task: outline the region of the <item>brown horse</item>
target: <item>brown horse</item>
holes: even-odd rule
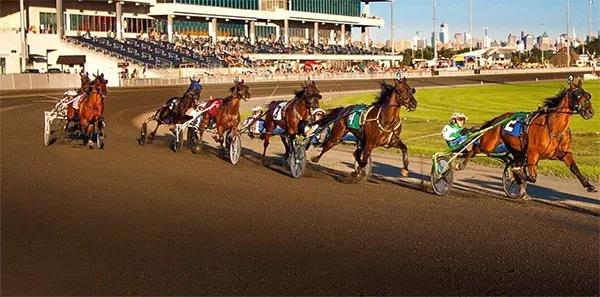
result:
[[[168,100],[167,103],[160,108],[142,124],[142,131],[145,131],[149,122],[155,121],[157,124],[154,130],[148,136],[148,143],[152,142],[156,134],[159,127],[164,124],[167,125],[174,125],[183,123],[191,117],[185,115],[186,111],[192,108],[196,108],[199,104],[199,98],[203,89],[199,78],[197,81],[190,78],[190,85],[182,97],[173,97]],[[140,144],[145,144],[145,139],[140,139]],[[143,134],[145,138],[145,132]]]
[[[202,144],[202,137],[204,130],[206,130],[211,119],[216,123],[217,135],[212,136],[224,149],[224,139],[223,135],[225,132],[233,133],[238,127],[240,120],[240,115],[239,111],[241,100],[247,101],[251,97],[249,85],[245,85],[244,80],[234,80],[235,85],[229,89],[231,95],[225,98],[212,100],[222,100],[221,105],[216,108],[216,112],[211,111],[211,110],[204,112],[202,120],[200,124],[198,144]],[[207,104],[209,107],[212,101]]]
[[[80,74],[81,86],[78,92],[77,96],[81,95],[86,96],[90,92],[91,84],[92,84],[88,73],[81,71]],[[73,108],[75,102],[71,102],[66,106],[67,116],[67,122],[63,129],[65,131],[67,131],[70,122],[75,121],[78,115],[78,109]],[[83,97],[79,99],[80,103],[85,97]],[[77,131],[80,129],[74,129]]]
[[[363,123],[360,129],[348,128],[349,117],[354,114],[356,105],[337,108],[331,111],[322,119],[316,122],[322,128],[334,123],[329,137],[323,146],[321,153],[310,160],[317,164],[321,157],[334,146],[350,131],[357,139],[357,148],[354,154],[355,159],[359,166],[353,176],[359,179],[367,179],[366,175],[362,176],[358,175],[367,164],[373,149],[382,146],[387,148],[394,147],[400,148],[403,154],[403,167],[401,172],[403,176],[408,176],[408,153],[406,145],[400,139],[402,124],[400,113],[401,106],[405,106],[410,111],[414,111],[417,107],[417,102],[414,96],[416,90],[408,85],[406,78],[401,79],[395,78],[393,86],[380,81],[381,92],[374,103],[362,112]]]
[[[583,90],[581,80],[575,85],[571,79],[568,89],[562,89],[556,96],[545,99],[540,109],[530,114],[519,123],[523,130],[518,136],[511,132],[517,120],[497,127],[483,134],[478,145],[474,147],[467,155],[461,168],[465,167],[471,157],[479,153],[491,153],[499,144],[504,143],[515,159],[516,167],[513,171],[518,183],[529,182],[535,183],[537,178],[536,169],[538,161],[548,159],[553,160],[557,159],[563,161],[588,192],[597,192],[596,188],[583,176],[576,164],[571,151],[571,143],[572,137],[569,127],[573,114],[579,114],[583,119],[588,120],[594,116],[594,111],[591,101],[591,94]],[[505,113],[484,124],[481,129],[490,127],[515,113]]]
[[[104,124],[104,120],[103,116],[104,110],[104,98],[107,93],[106,84],[107,86],[108,81],[104,79],[104,74],[96,77],[93,84],[92,83],[91,91],[88,96],[81,100],[79,107],[79,123],[83,134],[88,136],[84,138],[84,145],[87,144],[91,148],[93,148],[92,134],[95,130],[102,131]]]
[[[281,127],[285,132],[287,138],[282,135],[281,139],[284,145],[286,151],[284,157],[287,158],[291,150],[290,146],[298,133],[303,134],[302,128],[311,120],[311,110],[319,108],[319,104],[318,100],[323,99],[314,81],[310,80],[302,85],[302,89],[295,92],[295,98],[290,101],[275,101],[270,103],[266,114],[264,123],[265,133],[263,134],[264,142],[264,148],[262,158],[264,163],[265,157],[271,134],[277,126]],[[275,119],[276,110],[280,104],[282,107],[280,120]]]

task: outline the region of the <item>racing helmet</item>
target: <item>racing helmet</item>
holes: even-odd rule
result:
[[[466,122],[467,119],[468,121],[468,119],[464,113],[458,112],[456,112],[451,115],[450,120],[451,121],[455,119],[464,118]]]
[[[325,111],[323,109],[319,108],[316,109],[311,112],[312,116],[314,116],[318,113],[320,112],[324,114],[325,114]]]
[[[259,106],[254,106],[252,110],[252,112],[262,111],[262,108]]]
[[[63,97],[73,97],[77,95],[77,91],[72,89],[67,91],[63,94]]]

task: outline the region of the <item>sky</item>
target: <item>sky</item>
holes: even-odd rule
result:
[[[523,30],[536,36],[541,35],[545,30],[551,39],[555,40],[559,34],[566,33],[566,0],[472,0],[472,17],[473,37],[482,39],[484,35],[483,26],[488,27],[488,36],[493,40],[507,40],[510,33],[519,36]],[[430,40],[433,29],[433,0],[394,0],[395,40],[408,40],[416,36],[416,31],[420,30],[419,36],[426,37]],[[438,33],[441,22],[449,25],[450,39],[455,32],[467,32],[469,25],[469,0],[437,0],[436,8]],[[588,27],[589,4],[588,0],[570,0],[570,32],[575,27],[577,37],[583,39],[588,33]],[[370,32],[372,40],[385,41],[391,37],[390,13],[390,3],[370,3],[370,13],[385,18],[385,27],[380,29],[372,28]],[[600,0],[594,0],[592,6],[592,34],[597,35],[600,28]],[[360,34],[358,29],[353,29],[353,40],[360,40]]]

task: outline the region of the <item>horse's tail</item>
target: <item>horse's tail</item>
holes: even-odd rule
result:
[[[481,124],[478,130],[482,130],[490,127],[502,121],[503,120],[508,116],[506,115],[510,115],[512,113],[505,113]]]

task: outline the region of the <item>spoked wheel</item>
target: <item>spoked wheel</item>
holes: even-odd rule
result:
[[[451,190],[453,183],[453,169],[449,160],[446,156],[439,156],[436,160],[436,166],[432,166],[431,177],[431,182],[433,190],[437,195],[443,196],[447,194]]]
[[[369,156],[367,165],[359,170],[359,165],[357,161],[355,159],[354,167],[357,181],[362,182],[366,181],[371,174],[372,172],[372,161],[371,156]]]
[[[288,158],[288,164],[290,167],[291,175],[296,178],[298,178],[302,176],[306,168],[306,156],[305,149],[301,143],[294,139],[291,145],[291,150],[290,154]]]
[[[143,146],[146,144],[147,138],[147,124],[148,123],[144,122],[141,127],[140,132],[139,144]]]
[[[502,178],[503,186],[504,191],[508,197],[515,199],[524,197],[526,194],[526,188],[527,184],[525,180],[520,184],[515,177],[512,170],[514,168],[514,164],[511,162],[506,165],[503,174]]]
[[[103,149],[105,145],[104,134],[104,133],[103,129],[100,129],[96,134],[96,144],[99,149]]]
[[[46,119],[45,118],[44,133],[44,143],[47,147],[50,143],[51,139],[51,123]]]
[[[230,161],[233,165],[237,164],[241,155],[241,140],[239,134],[235,132],[228,134],[229,141],[229,153]]]
[[[176,126],[175,140],[174,138],[173,148],[176,153],[178,153],[181,151],[183,144],[183,134],[181,130],[177,127]]]

